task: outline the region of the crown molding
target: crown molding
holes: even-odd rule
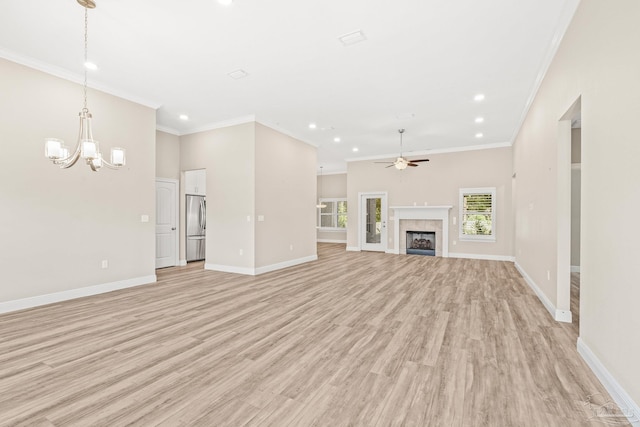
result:
[[[61,67],[54,66],[24,55],[18,54],[12,51],[0,47],[0,57],[12,62],[40,71],[45,73],[80,85],[84,84],[84,76],[80,74],[74,73]],[[87,87],[145,106],[157,110],[162,104],[158,102],[148,100],[112,87],[93,82],[88,82]]]
[[[442,154],[470,151],[511,147],[511,142],[501,142],[503,143],[484,144],[478,145],[457,147],[416,151],[410,152],[403,152],[403,157],[409,157],[425,155]],[[346,163],[360,161],[381,160],[398,157],[398,153],[393,154],[381,155],[345,159]]]

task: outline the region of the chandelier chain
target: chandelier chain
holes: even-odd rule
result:
[[[83,111],[88,111],[87,104],[87,71],[86,64],[88,60],[88,9],[85,5],[84,36],[84,62],[83,66],[84,70],[84,82],[83,86],[84,100],[84,106]]]

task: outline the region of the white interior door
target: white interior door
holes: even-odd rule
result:
[[[156,179],[156,268],[160,268],[178,265],[178,241],[177,232],[178,210],[178,180]]]
[[[368,251],[380,251],[385,252],[387,248],[387,197],[386,193],[361,193],[359,206],[360,226],[360,249]]]

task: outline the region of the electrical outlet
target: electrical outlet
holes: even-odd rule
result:
[[[243,253],[243,249],[240,249],[239,251],[239,255],[241,255],[242,257]]]
[[[547,270],[547,280],[551,280],[550,270]]]
[[[293,247],[294,248],[292,243],[291,245],[290,243],[290,251],[293,251]]]
[[[141,215],[141,222],[144,223],[148,223],[149,221],[149,215],[143,215],[145,214]]]
[[[108,260],[102,260],[101,264],[101,268],[103,269],[107,269],[108,267]]]
[[[452,242],[454,246],[457,245],[457,241],[453,240],[455,241]]]

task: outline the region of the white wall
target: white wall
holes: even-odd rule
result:
[[[640,327],[640,311],[637,306],[640,299],[640,265],[637,261],[640,227],[633,227],[632,213],[640,211],[638,192],[640,147],[634,125],[640,112],[640,28],[637,21],[640,14],[640,2],[633,0],[620,0],[605,2],[598,0],[582,0],[571,24],[537,94],[514,144],[514,167],[517,173],[516,219],[516,260],[553,304],[558,296],[555,280],[557,250],[556,203],[556,167],[559,120],[577,99],[581,98],[582,135],[581,266],[580,341],[635,402],[640,402],[640,342],[637,338]],[[550,270],[551,280],[547,280],[546,270]]]
[[[94,90],[88,91],[88,106],[93,116],[93,133],[106,153],[114,145],[127,149],[127,166],[120,170],[102,170],[97,173],[81,162],[64,171],[44,158],[43,141],[45,137],[63,138],[68,145],[75,146],[78,129],[78,114],[83,105],[82,92],[79,85],[0,58],[0,136],[6,154],[0,157],[0,266],[3,276],[0,292],[0,302],[21,299],[128,280],[146,282],[155,280],[155,110]],[[149,215],[149,223],[141,223],[141,215]],[[101,269],[101,260],[108,260],[108,269]]]
[[[358,193],[379,191],[388,192],[388,206],[403,206],[422,205],[426,202],[430,205],[452,205],[451,216],[458,216],[459,188],[488,187],[496,187],[496,195],[495,242],[459,241],[458,226],[450,222],[449,227],[449,252],[455,253],[508,258],[513,256],[512,214],[511,207],[512,151],[510,147],[429,155],[430,162],[422,163],[419,167],[406,169],[402,171],[369,161],[348,162],[348,199],[349,211],[348,216],[347,247],[358,247]],[[394,248],[393,233],[388,232],[388,249]],[[393,222],[389,221],[387,230],[393,230]],[[389,209],[388,216],[393,216],[393,211]]]

